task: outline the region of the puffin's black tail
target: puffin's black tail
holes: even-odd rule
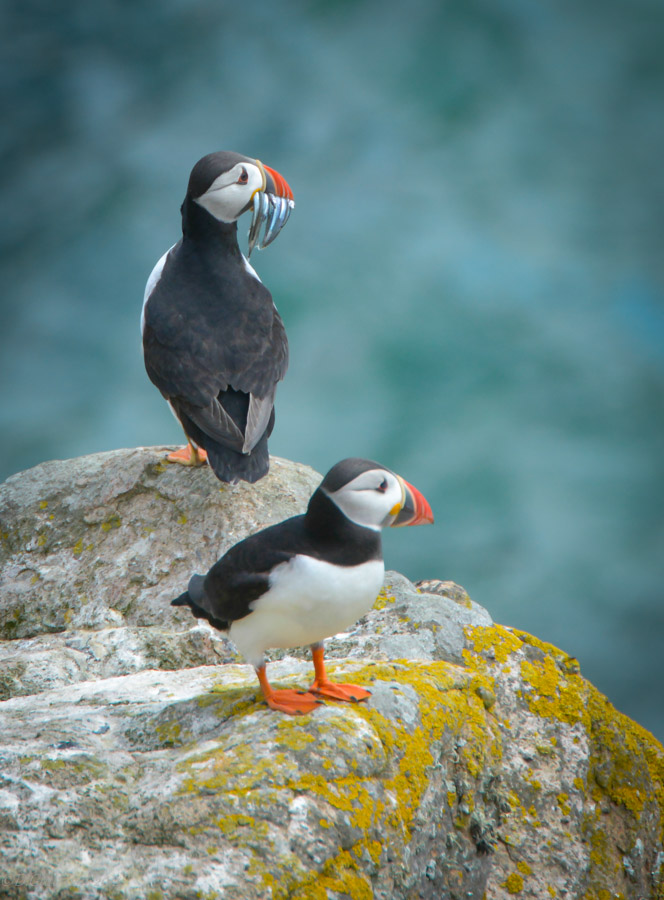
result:
[[[242,481],[254,483],[266,475],[269,470],[269,459],[267,435],[265,433],[250,454],[241,454],[218,443],[207,440],[204,445],[207,453],[210,466],[219,480],[232,484]]]
[[[233,484],[243,480],[253,484],[267,474],[269,469],[268,439],[272,432],[275,420],[274,408],[272,409],[265,432],[250,453],[242,453],[214,439],[197,425],[188,415],[186,411],[171,398],[170,402],[176,412],[185,432],[196,444],[207,452],[209,464],[218,479],[224,482]],[[223,407],[242,431],[246,428],[249,395],[230,388],[223,393]]]
[[[188,606],[195,617],[207,620],[212,626],[221,631],[227,631],[229,627],[229,622],[217,618],[200,604],[204,597],[204,591],[203,586],[204,580],[204,576],[200,575],[193,575],[190,580],[187,591],[186,591],[171,601],[171,606]]]

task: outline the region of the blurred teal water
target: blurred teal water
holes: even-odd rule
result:
[[[293,362],[279,393],[271,452],[309,463],[322,472],[346,454],[371,456],[395,468],[424,492],[436,512],[436,526],[386,534],[386,563],[412,577],[454,578],[499,621],[530,631],[578,656],[583,672],[619,706],[663,739],[664,427],[664,220],[663,19],[661,5],[647,0],[547,4],[501,1],[382,3],[256,2],[249,7],[208,0],[89,4],[74,0],[63,10],[35,1],[5,3],[0,12],[2,96],[2,323],[0,366],[3,388],[0,477],[49,458],[180,440],[177,426],[143,371],[138,324],[144,283],[155,261],[179,235],[179,210],[190,167],[203,154],[222,147],[257,156],[284,174],[296,193],[296,211],[277,242],[254,259],[287,324]]]

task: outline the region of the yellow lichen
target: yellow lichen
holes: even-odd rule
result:
[[[314,735],[302,729],[300,724],[297,719],[284,717],[277,727],[279,742],[282,745],[294,750],[306,749],[310,744],[315,743],[316,739]]]
[[[562,792],[557,795],[557,802],[563,815],[568,816],[571,811],[571,807],[569,801],[569,794]]]
[[[183,774],[182,789],[228,797],[228,814],[219,818],[221,832],[235,842],[245,841],[257,853],[248,836],[267,827],[257,811],[266,797],[265,776],[269,775],[271,790],[308,795],[321,800],[319,827],[333,830],[336,816],[363,837],[348,848],[335,852],[321,872],[313,873],[293,858],[255,857],[251,865],[275,899],[325,900],[332,892],[361,900],[373,896],[364,868],[365,863],[380,864],[381,844],[399,847],[409,839],[443,739],[454,740],[455,753],[468,776],[479,779],[501,757],[503,721],[492,715],[486,700],[501,675],[499,667],[524,648],[515,661],[526,687],[523,700],[543,724],[534,737],[553,752],[563,752],[556,738],[546,736],[555,720],[574,728],[576,737],[590,746],[591,760],[587,786],[581,778],[574,779],[575,790],[623,805],[637,817],[649,801],[646,787],[653,784],[663,808],[664,752],[648,734],[619,715],[578,673],[563,652],[523,635],[498,627],[470,630],[466,672],[445,662],[396,662],[366,665],[334,675],[336,679],[369,685],[376,679],[411,686],[419,701],[419,717],[407,726],[384,716],[369,705],[340,706],[338,716],[329,704],[325,719],[312,716],[306,730],[298,719],[281,719],[271,733],[275,743],[268,761],[259,757],[250,745],[222,746],[191,757],[179,765]],[[366,752],[384,754],[391,767],[381,775],[381,792],[375,792],[374,776],[360,777],[354,770],[358,762],[352,752],[359,728],[368,726],[374,734]],[[531,805],[534,795],[526,790],[525,798],[512,791],[504,797],[512,808],[514,841],[504,830],[500,837],[506,845],[519,846],[519,822],[537,829],[543,810]],[[615,870],[616,851],[593,836],[599,830],[599,803],[595,815],[585,818],[582,830],[591,847],[591,875]],[[200,699],[206,703],[218,702],[224,716],[256,712],[255,692],[234,685]],[[471,784],[467,793],[445,792],[459,828],[467,828],[476,799],[476,787]],[[520,893],[531,868],[522,860],[503,884],[509,893]],[[303,772],[300,759],[315,752],[315,771]],[[238,820],[239,800],[259,818]],[[569,811],[569,796],[561,792],[556,799],[563,815]],[[544,789],[531,769],[526,780],[538,794]],[[639,761],[637,775],[629,766]],[[330,729],[335,741],[325,737]]]
[[[510,874],[502,885],[506,889],[509,894],[515,894],[520,893],[523,889],[524,884],[523,877],[515,872]]]
[[[388,595],[384,589],[381,589],[377,597],[373,609],[380,610],[384,608],[389,604],[394,604],[396,601],[394,596]]]
[[[466,626],[464,630],[473,647],[475,653],[486,654],[498,663],[505,663],[510,655],[523,647],[522,642],[513,631],[499,625],[489,627],[475,626]],[[472,658],[472,654],[465,650],[463,652],[464,660],[474,668],[478,661]]]
[[[313,873],[291,893],[281,895],[293,900],[326,900],[333,892],[346,896],[352,900],[372,900],[374,894],[368,876],[360,872],[357,862],[350,851],[342,850],[339,854],[327,863],[320,874]],[[280,893],[274,893],[275,900],[280,900]]]
[[[533,688],[532,692],[525,695],[530,711],[544,718],[552,717],[570,724],[576,723],[583,717],[584,708],[578,685],[570,685],[563,679],[555,662],[550,656],[541,661],[531,662],[525,659],[521,661],[521,674],[524,682]]]
[[[607,837],[605,831],[599,830],[593,833],[591,837],[591,848],[590,857],[593,863],[598,866],[604,863],[607,849]]]
[[[554,745],[548,744],[536,744],[535,747],[537,753],[541,756],[548,757],[552,757],[556,755],[556,749]]]
[[[108,519],[101,524],[101,528],[103,532],[108,532],[112,529],[120,527],[121,523],[120,517],[116,514],[112,514]]]
[[[159,723],[155,729],[159,737],[161,742],[168,746],[173,745],[177,743],[181,743],[180,737],[181,733],[181,725],[175,720]]]
[[[489,721],[483,704],[476,692],[477,677],[457,686],[452,667],[445,663],[428,663],[426,670],[413,664],[394,674],[400,680],[412,684],[420,698],[422,726],[415,729],[405,729],[387,721],[375,711],[367,709],[364,714],[378,730],[388,753],[401,753],[397,776],[386,786],[396,789],[403,824],[408,833],[413,815],[428,784],[429,776],[428,771],[433,761],[431,749],[446,728],[466,738],[461,747],[461,755],[470,773],[477,775],[489,756],[496,756],[491,751],[499,740]],[[455,794],[447,797],[455,802]]]
[[[525,781],[536,791],[540,791],[542,786],[540,781],[534,778],[534,774],[532,769],[529,769],[523,776]]]
[[[217,826],[224,834],[228,834],[239,828],[245,827],[256,828],[256,822],[254,817],[246,814],[237,814],[225,816],[216,822]]]
[[[588,714],[592,723],[593,736],[597,750],[592,760],[597,772],[603,764],[602,754],[608,754],[610,764],[607,777],[601,779],[601,786],[612,801],[626,808],[637,818],[641,815],[645,805],[650,799],[647,781],[652,782],[660,809],[664,809],[664,753],[662,748],[646,730],[615,710],[604,696],[592,686],[588,686]],[[664,814],[661,834],[664,839]]]

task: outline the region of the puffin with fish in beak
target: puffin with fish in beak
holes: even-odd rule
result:
[[[279,234],[294,207],[293,192],[284,178],[277,171],[250,157],[226,151],[206,155],[193,167],[182,208],[182,238],[159,259],[146,284],[141,320],[145,367],[151,380],[162,393],[186,434],[187,446],[168,455],[168,461],[195,466],[207,461],[219,479],[225,482],[255,482],[269,471],[268,439],[274,425],[274,402],[277,383],[284,377],[288,364],[288,345],[284,326],[271,296],[248,261],[253,248],[265,249]],[[237,239],[237,219],[252,210],[246,258],[241,251]]]

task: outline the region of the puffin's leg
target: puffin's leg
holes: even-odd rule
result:
[[[353,684],[331,682],[327,675],[324,662],[324,648],[322,642],[312,646],[312,652],[315,675],[314,681],[309,689],[313,693],[318,694],[332,699],[357,702],[366,699],[371,695],[371,691]]]
[[[187,445],[176,451],[171,452],[166,458],[168,462],[173,462],[188,466],[200,466],[206,464],[207,460],[207,454],[205,450],[196,447],[189,439]]]
[[[263,694],[270,708],[294,715],[298,715],[310,712],[322,703],[310,693],[289,689],[274,690],[271,686],[267,677],[265,663],[255,668]]]

